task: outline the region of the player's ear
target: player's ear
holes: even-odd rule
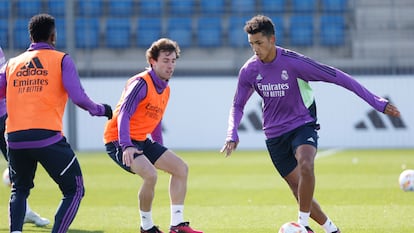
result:
[[[276,36],[275,35],[271,35],[269,39],[272,44],[275,44],[276,42]]]
[[[151,68],[156,62],[156,60],[154,58],[150,58],[149,60]]]
[[[56,46],[57,37],[56,30],[52,30],[54,31],[50,34],[49,39],[49,43],[53,44],[53,46]]]

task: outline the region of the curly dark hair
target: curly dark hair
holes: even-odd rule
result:
[[[33,42],[43,42],[47,41],[52,33],[54,32],[55,28],[55,18],[52,16],[48,14],[40,14],[33,16],[30,20],[28,27],[29,32],[31,39],[32,37]]]

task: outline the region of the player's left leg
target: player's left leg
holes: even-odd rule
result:
[[[154,164],[156,168],[164,171],[171,174],[170,185],[169,190],[170,188],[170,197],[172,205],[183,205],[185,198],[187,189],[188,167],[186,163],[179,157],[173,152],[167,149],[162,155]]]
[[[166,150],[154,164],[157,168],[171,174],[170,182],[169,187],[170,192],[171,208],[171,222],[170,233],[180,232],[183,233],[202,233],[202,231],[198,231],[193,229],[189,226],[189,222],[185,222],[183,217],[184,207],[184,203],[187,190],[188,166],[184,161],[173,152],[170,150]]]
[[[67,232],[77,213],[80,204],[85,192],[84,187],[83,178],[79,162],[69,144],[67,143],[65,137],[62,140],[52,145],[42,148],[36,150],[38,160],[50,176],[55,181],[63,195],[61,202],[56,211],[54,224],[51,233],[63,232]]]

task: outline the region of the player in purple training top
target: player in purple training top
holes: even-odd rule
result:
[[[274,25],[270,18],[262,15],[258,15],[247,21],[244,29],[248,36],[248,40],[255,54],[240,69],[237,88],[229,116],[229,124],[226,141],[221,151],[228,157],[236,149],[239,139],[237,130],[243,115],[244,106],[255,90],[263,99],[263,128],[266,138],[266,145],[274,166],[287,183],[298,201],[299,209],[298,222],[306,227],[309,233],[313,232],[309,225],[309,217],[316,221],[328,233],[340,233],[339,229],[322,210],[320,206],[313,197],[315,185],[314,166],[314,161],[317,151],[318,130],[319,126],[317,122],[315,101],[309,81],[320,81],[337,84],[353,92],[378,111],[394,117],[400,117],[400,111],[385,99],[377,96],[372,93],[356,81],[349,75],[335,68],[317,62],[296,52],[279,47],[275,45],[276,40]]]

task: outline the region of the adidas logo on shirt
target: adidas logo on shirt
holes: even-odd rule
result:
[[[48,75],[48,71],[44,69],[44,68],[38,57],[34,57],[32,60],[27,63],[22,67],[20,69],[17,73],[17,77],[24,77],[38,75],[46,76]]]

